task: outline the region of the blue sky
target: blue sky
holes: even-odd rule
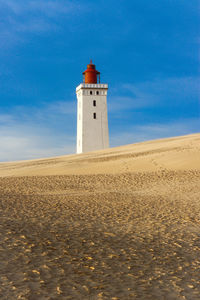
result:
[[[0,161],[5,161],[46,157],[74,153],[76,141],[76,104],[75,87],[82,82],[82,73],[91,58],[101,73],[101,81],[109,84],[108,104],[110,145],[115,146],[147,140],[200,132],[199,63],[199,0],[193,0],[114,0],[100,1],[86,0],[82,1],[54,0],[0,0]]]

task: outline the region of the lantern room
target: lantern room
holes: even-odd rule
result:
[[[95,66],[92,62],[92,60],[91,59],[90,64],[87,65],[87,69],[83,72],[83,81],[84,83],[95,84],[100,83],[100,72],[97,71]]]

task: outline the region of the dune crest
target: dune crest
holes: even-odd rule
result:
[[[105,150],[76,155],[70,155],[58,157],[17,162],[0,163],[0,176],[31,176],[44,175],[97,174],[111,174],[129,172],[142,171],[179,170],[200,170],[200,134],[192,134],[192,135],[156,140],[113,148]]]

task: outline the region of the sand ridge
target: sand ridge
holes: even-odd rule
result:
[[[0,236],[1,240],[0,257],[0,299],[7,299],[146,299],[199,299],[200,289],[200,240],[199,236],[200,226],[200,133],[182,137],[147,142],[79,155],[66,156],[55,158],[0,164]]]
[[[43,159],[27,161],[3,163],[0,163],[0,176],[15,176],[68,175],[75,174],[79,175],[84,174],[111,174],[128,172],[143,171],[178,170],[187,170],[196,169],[200,170],[200,134],[193,134],[191,135],[157,140],[108,149],[100,151],[96,151],[84,154],[72,155]]]

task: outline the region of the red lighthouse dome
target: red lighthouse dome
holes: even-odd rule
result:
[[[83,82],[86,83],[93,84],[100,83],[100,72],[97,71],[95,66],[92,62],[92,61],[91,59],[90,64],[87,65],[87,69],[83,72]]]

